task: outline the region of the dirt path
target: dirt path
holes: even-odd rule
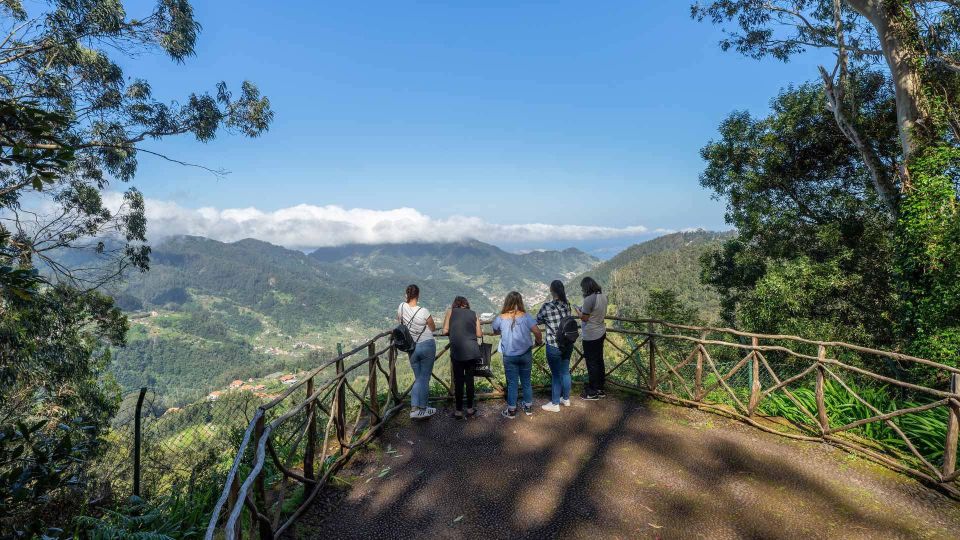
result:
[[[334,491],[299,522],[291,538],[485,538],[960,538],[960,504],[899,475],[826,445],[787,440],[726,419],[694,410],[629,399],[587,402],[574,398],[573,406],[551,414],[536,408],[534,416],[509,420],[499,417],[499,403],[483,406],[479,418],[457,422],[444,410],[428,421],[414,423],[403,416],[385,431],[380,446],[367,451],[340,474],[349,485]]]

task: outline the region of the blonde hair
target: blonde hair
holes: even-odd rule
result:
[[[512,291],[505,296],[501,312],[501,314],[505,314],[513,312],[526,312],[524,305],[522,295],[518,292]]]

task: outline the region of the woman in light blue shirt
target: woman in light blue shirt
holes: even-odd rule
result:
[[[499,350],[502,354],[507,383],[507,408],[501,414],[506,418],[512,419],[516,417],[518,385],[522,386],[523,398],[522,404],[525,414],[531,415],[533,402],[531,378],[532,364],[532,346],[542,344],[542,334],[535,319],[526,312],[521,294],[513,290],[506,297],[500,314],[493,322],[493,331],[501,336]]]

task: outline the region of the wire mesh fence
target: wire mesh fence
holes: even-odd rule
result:
[[[168,406],[163,397],[151,388],[141,388],[124,394],[117,414],[105,439],[105,449],[97,464],[97,479],[106,491],[118,498],[134,495],[147,499],[169,492],[177,485],[192,485],[214,479],[229,467],[229,458],[263,398],[248,391],[231,391],[211,394],[209,398],[179,407]]]

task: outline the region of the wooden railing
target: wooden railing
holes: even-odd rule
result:
[[[856,452],[956,494],[958,422],[960,415],[960,369],[919,358],[842,343],[816,341],[793,336],[756,334],[733,329],[678,325],[656,320],[634,320],[610,317],[606,341],[609,384],[672,403],[690,406],[733,417],[765,431],[799,440],[828,442]],[[389,342],[387,331],[321,365],[270,402],[260,405],[245,432],[208,525],[207,540],[222,532],[229,539],[240,537],[243,529],[267,539],[282,535],[307,509],[328,480],[402,408],[411,385],[407,384],[401,392],[397,352]],[[899,426],[896,419],[941,408],[947,410],[941,465],[935,465]],[[891,411],[881,411],[855,389],[866,381],[899,388],[925,402]],[[826,381],[833,381],[874,415],[840,425],[825,401]],[[949,390],[931,388],[878,373],[871,365],[923,366],[951,383]],[[900,445],[883,444],[855,434],[870,423],[883,423],[904,442]],[[791,421],[763,413],[777,396],[789,399],[804,418]],[[504,382],[498,377],[490,379],[490,390],[477,395],[481,399],[503,395]],[[436,374],[432,376],[446,392],[431,399],[451,399],[453,386]],[[814,391],[815,398],[812,408],[796,397],[799,387]],[[582,376],[583,352],[577,345],[571,373]],[[541,376],[550,376],[540,354],[535,354],[535,366]],[[449,350],[448,344],[438,351],[436,367]],[[380,388],[380,376],[386,378],[386,388]]]
[[[757,334],[728,328],[688,326],[656,320],[636,320],[608,317],[615,324],[607,331],[606,341],[618,354],[618,359],[607,374],[615,386],[640,392],[668,402],[701,408],[738,419],[760,429],[797,440],[827,442],[853,451],[958,495],[957,447],[960,412],[960,368],[898,353],[873,349],[845,343],[817,341],[794,336]],[[937,449],[942,458],[936,466],[897,422],[928,411],[943,411],[945,431]],[[845,423],[826,403],[826,386],[833,384],[836,392],[871,413]],[[888,392],[896,392],[916,403],[883,412],[857,389],[879,387]],[[946,389],[931,388],[876,371],[905,372],[919,367],[927,371],[925,379],[946,381]],[[800,419],[790,419],[763,412],[772,408],[769,402],[778,398],[789,401],[800,414]],[[891,441],[879,441],[857,433],[869,424],[884,424],[895,437]],[[616,377],[630,361],[636,376]],[[801,390],[814,394],[813,404],[796,397]]]

